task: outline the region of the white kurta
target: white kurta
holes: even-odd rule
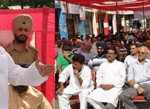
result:
[[[111,103],[115,106],[116,106],[118,101],[118,97],[122,90],[122,86],[124,85],[125,79],[125,68],[123,63],[116,60],[115,59],[113,63],[109,63],[108,61],[103,63],[100,67],[97,74],[97,87],[98,87],[102,84],[113,84],[115,87],[109,90],[103,90],[102,88],[98,88],[93,91],[88,97],[96,101],[100,102],[104,102]]]
[[[73,95],[80,92],[82,89],[89,89],[89,93],[90,92],[92,91],[94,87],[91,74],[91,69],[88,67],[84,65],[83,66],[81,72],[80,70],[80,75],[83,81],[82,86],[80,86],[80,84],[78,80],[73,71],[73,69],[72,64],[68,66],[67,66],[62,72],[59,76],[59,82],[63,82],[64,83],[68,78],[69,76],[70,78],[69,85],[65,88],[63,93],[66,94],[71,94]]]
[[[4,49],[5,48],[0,47],[0,109],[8,109],[8,100],[9,96],[8,87],[8,83],[10,83],[14,85],[31,85],[33,86],[38,85],[45,81],[48,78],[46,77],[41,77],[41,76],[38,72],[38,71],[35,66],[35,63],[32,64],[28,69],[22,68],[18,65],[16,65],[11,57]]]

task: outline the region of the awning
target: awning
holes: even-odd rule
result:
[[[70,3],[75,4],[82,6],[84,6],[98,9],[102,10],[113,11],[117,10],[116,1],[117,1],[118,6],[118,10],[127,10],[138,11],[142,11],[144,7],[144,10],[150,10],[150,0],[62,0],[62,1]]]

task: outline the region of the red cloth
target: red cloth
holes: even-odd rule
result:
[[[33,26],[32,30],[30,34],[27,42],[29,43],[31,39],[33,32],[35,32],[35,44],[37,49],[38,49],[40,60],[45,64],[53,64],[54,66],[54,58],[55,60],[54,51],[54,42],[55,24],[55,10],[47,7],[43,7],[45,8],[30,9],[16,10],[0,10],[0,43],[3,45],[5,45],[11,42],[12,39],[13,35],[11,35],[9,34],[9,37],[2,37],[5,35],[1,35],[1,31],[5,32],[7,34],[9,30],[9,33],[10,33],[12,29],[12,20],[19,14],[30,14],[33,20]],[[50,75],[48,80],[40,86],[38,86],[38,89],[42,91],[44,94],[50,103],[51,103],[54,98],[54,73],[50,74]],[[11,40],[7,41],[9,39],[11,39]],[[2,40],[3,39],[5,40]]]
[[[118,10],[129,10],[138,11],[142,11],[143,9],[143,4],[144,6],[144,10],[150,10],[150,6],[148,5],[150,5],[150,1],[148,0],[146,1],[144,0],[144,2],[141,0],[136,0],[132,2],[131,1],[127,2],[123,2],[123,0],[60,0],[62,1],[78,5],[83,6],[94,8],[102,10],[115,11],[116,11],[117,7],[116,5],[116,1],[118,1]]]
[[[143,96],[137,96],[132,99],[137,101],[140,100],[145,100],[145,97]]]

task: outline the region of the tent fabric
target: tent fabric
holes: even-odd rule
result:
[[[139,11],[143,10],[143,6],[144,6],[144,10],[150,10],[150,2],[149,0],[109,0],[111,1],[103,0],[62,0],[62,1],[70,3],[75,4],[82,6],[84,6],[98,9],[102,10],[111,11],[115,11],[116,9],[116,1],[118,2],[118,10],[126,10]]]
[[[137,19],[143,19],[143,11],[137,11],[134,13],[134,17]],[[147,19],[150,18],[150,12],[149,11],[145,11],[144,14],[146,19],[147,17]]]
[[[13,38],[12,31],[12,20],[19,14],[30,14],[33,20],[33,26],[32,30],[30,34],[27,42],[30,43],[31,38],[34,32],[35,34],[35,45],[38,50],[39,54],[40,61],[45,64],[50,64],[54,65],[55,60],[54,49],[55,47],[54,42],[55,24],[55,10],[47,7],[43,7],[45,8],[30,9],[16,10],[0,10],[0,40],[1,45],[5,45],[9,43],[10,43]],[[48,80],[40,86],[37,87],[46,97],[50,103],[51,103],[54,98],[54,75],[55,74],[51,73]],[[7,36],[7,33],[10,36],[6,37],[3,36]],[[11,40],[7,41],[8,39],[12,39]],[[6,39],[4,40],[2,40],[1,42],[1,39]],[[6,44],[5,41],[7,42]],[[1,34],[2,33],[4,34]]]

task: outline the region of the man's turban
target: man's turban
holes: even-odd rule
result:
[[[105,51],[103,52],[107,52],[107,48],[108,50],[107,45],[105,42],[100,42],[96,44],[97,48],[102,47],[102,49]]]
[[[13,31],[16,31],[22,24],[26,24],[28,29],[31,30],[32,28],[32,20],[31,16],[30,16],[27,14],[21,14],[19,15],[14,19],[12,23]]]

